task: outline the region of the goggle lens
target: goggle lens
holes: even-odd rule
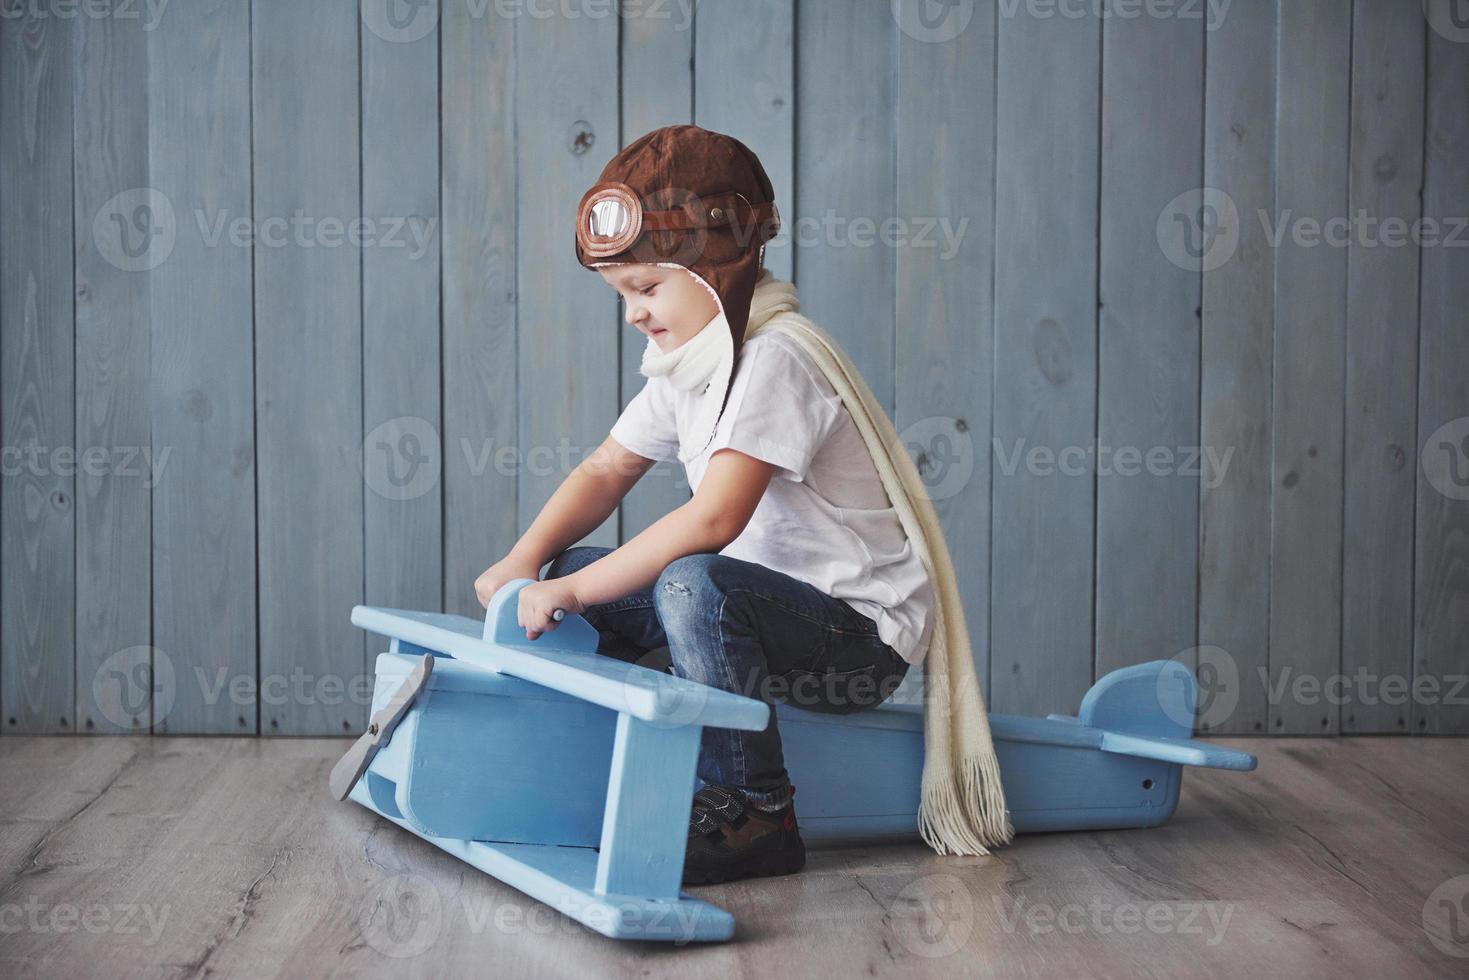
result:
[[[594,203],[588,214],[588,231],[591,235],[599,237],[612,237],[620,234],[628,227],[630,220],[628,210],[620,200],[612,199],[603,199]]]

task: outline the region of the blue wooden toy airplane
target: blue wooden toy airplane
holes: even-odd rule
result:
[[[599,635],[581,616],[571,615],[532,642],[517,622],[518,592],[533,580],[517,578],[495,593],[483,623],[461,616],[357,606],[351,622],[393,640],[377,660],[372,725],[332,773],[333,795],[355,801],[450,853],[610,937],[676,941],[728,939],[735,925],[729,912],[680,892],[687,828],[702,726],[764,729],[768,704],[595,653]],[[1198,688],[1189,669],[1174,661],[1155,661],[1110,672],[1087,691],[1077,716],[988,716],[1016,832],[1159,826],[1171,817],[1179,800],[1182,765],[1249,771],[1257,765],[1253,755],[1200,743],[1190,738]],[[924,735],[921,703],[898,703],[902,687],[887,703],[851,714],[833,715],[776,704],[786,766],[800,793],[800,824],[806,841],[916,839]],[[865,761],[859,768],[846,763],[855,753]]]

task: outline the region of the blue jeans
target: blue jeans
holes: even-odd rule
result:
[[[847,713],[878,705],[895,691],[909,666],[879,636],[873,620],[809,584],[756,563],[712,553],[696,553],[671,561],[652,586],[611,602],[589,606],[581,615],[601,634],[598,653],[670,672],[726,691],[828,713]],[[793,795],[773,709],[766,729],[756,732],[706,726],[703,731],[697,775],[707,783],[733,787],[762,809],[781,809]],[[569,575],[611,552],[610,547],[570,547],[549,564],[545,579]]]

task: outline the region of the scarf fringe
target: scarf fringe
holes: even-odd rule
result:
[[[979,757],[967,757],[960,762],[957,773],[950,773],[931,781],[923,788],[918,817],[919,832],[923,840],[940,855],[952,854],[981,856],[990,854],[989,849],[1010,843],[1014,836],[1014,829],[1004,799],[997,760],[992,753]],[[970,804],[977,800],[977,810]]]

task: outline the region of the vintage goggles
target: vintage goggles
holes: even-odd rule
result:
[[[753,206],[744,195],[734,191],[703,197],[692,195],[679,207],[667,210],[645,210],[638,195],[626,183],[606,182],[593,186],[583,197],[578,211],[576,235],[579,246],[589,257],[600,258],[628,251],[646,231],[702,232],[714,228],[731,227],[742,244],[756,237],[762,244],[774,237],[780,226],[778,211],[773,202]]]

